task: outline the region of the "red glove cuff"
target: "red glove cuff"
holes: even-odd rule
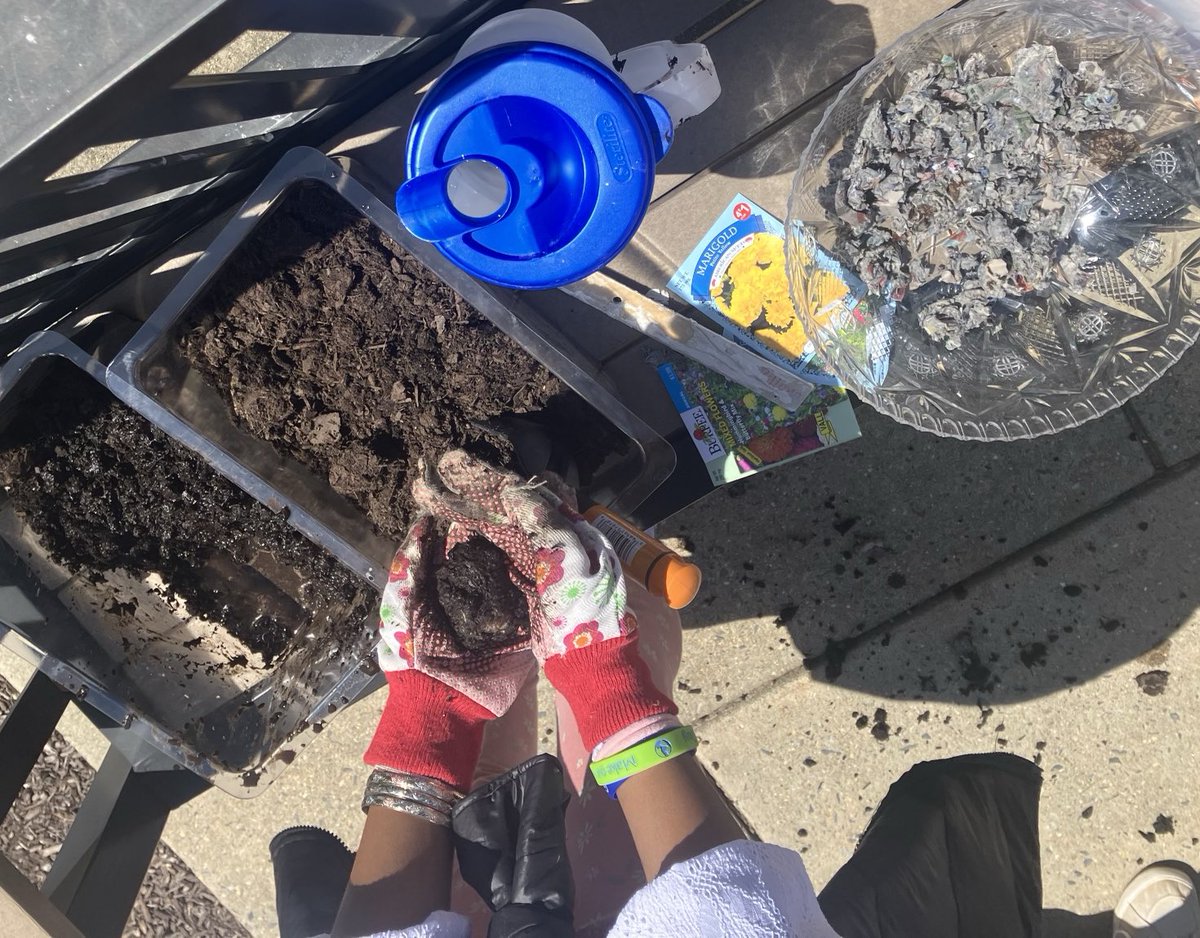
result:
[[[568,703],[576,720],[585,747],[591,752],[601,742],[637,721],[658,714],[676,714],[678,710],[674,702],[654,685],[648,666],[637,652],[637,633],[599,642],[545,659],[544,670],[549,681]]]
[[[485,723],[495,715],[466,696],[424,673],[410,670],[388,672],[389,696],[373,738],[364,756],[364,763],[437,779],[464,793],[469,792],[480,754]]]

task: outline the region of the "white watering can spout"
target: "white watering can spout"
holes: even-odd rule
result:
[[[613,66],[632,91],[652,97],[666,108],[676,126],[704,111],[719,98],[721,89],[715,68],[706,46],[698,43],[680,45],[670,41],[658,41],[633,48],[613,56]]]
[[[454,63],[493,46],[514,42],[539,41],[567,46],[612,66],[633,93],[644,93],[658,101],[667,109],[675,126],[702,112],[718,98],[721,91],[715,68],[706,47],[698,43],[680,45],[666,40],[649,43],[612,55],[594,32],[574,18],[555,10],[521,9],[504,14],[487,22],[468,38],[454,59]]]

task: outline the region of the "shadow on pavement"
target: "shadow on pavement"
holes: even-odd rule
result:
[[[1161,693],[1170,677],[1170,638],[1200,606],[1200,555],[1190,548],[1200,524],[1200,506],[1192,495],[1193,464],[1134,486],[1110,506],[1071,519],[1065,491],[1048,491],[1045,506],[993,497],[969,484],[916,511],[905,500],[907,480],[875,483],[876,502],[859,504],[852,515],[841,503],[856,498],[854,479],[837,474],[812,491],[802,472],[813,464],[750,479],[712,496],[716,511],[689,510],[659,528],[661,536],[679,536],[692,545],[708,579],[699,601],[682,615],[685,629],[720,627],[726,638],[761,647],[791,645],[815,679],[874,694],[931,700],[1004,702],[1034,699],[1085,681],[1140,658],[1139,685],[1148,696]],[[934,491],[965,472],[953,444],[908,432],[927,452],[923,485]],[[973,563],[975,572],[948,582],[931,579],[939,570]],[[1006,447],[992,450],[1001,468],[1020,453]],[[1006,540],[1033,545],[1010,553]],[[1040,541],[1028,536],[1039,528],[1047,532]],[[1053,453],[1053,438],[1039,442]],[[934,454],[947,454],[940,466]]]
[[[711,167],[718,175],[746,178],[759,178],[795,170],[800,152],[807,143],[807,134],[798,140],[773,125],[868,62],[876,54],[876,39],[866,5],[837,4],[824,0],[805,0],[751,11],[710,36],[705,35],[722,13],[691,27],[679,39],[707,43],[722,79],[722,95],[708,110],[689,121],[658,168],[658,174],[688,176]],[[745,160],[722,158],[742,144],[754,147]],[[754,146],[759,136],[770,134],[764,145]]]
[[[907,613],[872,637],[829,640],[819,654],[805,661],[815,677],[846,687],[895,697],[1000,703],[1036,698],[1074,686],[1131,661],[1139,661],[1138,685],[1147,696],[1161,695],[1170,680],[1170,637],[1194,615],[1200,600],[1191,586],[1200,580],[1200,557],[1183,547],[1200,522],[1200,513],[1180,511],[1180,529],[1151,536],[1149,528],[1124,530],[1121,518],[1110,518],[1091,529],[1014,559],[1010,566],[945,593]]]

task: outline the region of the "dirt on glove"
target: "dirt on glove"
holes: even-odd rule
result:
[[[252,434],[271,443],[283,455],[304,464],[362,510],[382,535],[401,541],[414,515],[409,482],[419,456],[434,464],[443,452],[457,447],[496,465],[518,470],[513,445],[496,424],[506,415],[526,415],[567,445],[584,485],[608,455],[631,444],[611,423],[407,252],[321,185],[295,189],[236,252],[197,303],[194,316],[178,340],[181,351],[229,403],[235,420]]]
[[[523,594],[512,581],[509,574],[510,562],[502,550],[486,538],[475,536],[452,547],[445,562],[435,571],[436,590],[450,630],[465,650],[475,652],[497,650],[527,639],[530,632],[527,602]]]

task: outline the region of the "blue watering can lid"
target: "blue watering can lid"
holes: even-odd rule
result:
[[[460,267],[486,281],[526,290],[558,286],[582,278],[607,263],[631,239],[649,204],[656,163],[669,145],[673,128],[665,108],[649,97],[634,94],[608,66],[566,46],[530,42],[501,45],[468,57],[447,71],[427,94],[415,116],[408,135],[406,167],[410,183],[423,175],[440,173],[463,160],[485,160],[502,170],[509,192],[503,208],[477,228],[435,240],[440,251]],[[443,198],[433,208],[465,218]],[[396,205],[403,219],[405,213],[399,192]]]

